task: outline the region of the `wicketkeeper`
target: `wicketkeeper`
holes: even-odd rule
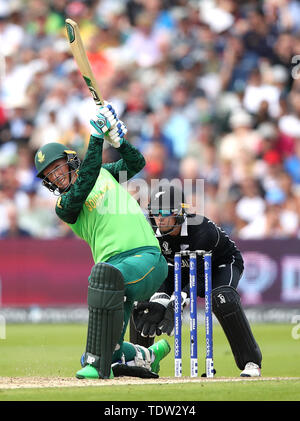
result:
[[[138,150],[125,140],[126,127],[118,118],[112,106],[107,103],[98,109],[95,117],[91,121],[91,133],[89,145],[82,164],[75,151],[71,150],[59,143],[48,143],[38,150],[35,157],[37,176],[41,178],[44,186],[58,196],[55,209],[58,217],[68,224],[75,233],[89,244],[95,263],[90,273],[87,298],[89,314],[86,349],[82,359],[82,368],[75,374],[78,379],[93,378],[110,378],[121,375],[144,377],[158,377],[159,363],[170,351],[169,344],[164,340],[158,342],[149,348],[124,342],[124,334],[135,302],[149,299],[160,286],[166,277],[168,272],[167,263],[161,253],[159,244],[151,228],[137,202],[119,183],[119,172],[127,171],[127,178],[131,178],[141,170],[145,164],[144,158]],[[120,152],[121,159],[114,163],[102,164],[102,151],[104,139]]]
[[[236,289],[244,269],[243,259],[236,245],[220,227],[204,216],[188,214],[182,190],[168,184],[160,186],[152,192],[149,207],[149,215],[151,223],[161,246],[162,252],[168,262],[168,276],[156,293],[147,301],[137,303],[133,315],[131,337],[135,336],[139,343],[151,343],[151,339],[160,334],[174,335],[174,256],[176,252],[184,250],[203,250],[212,252],[212,307],[215,315],[223,329],[231,347],[236,363],[241,372],[241,377],[253,377],[261,375],[261,365],[262,357],[260,349],[254,338],[248,321],[242,307],[239,295]],[[189,301],[189,259],[182,257],[182,309]],[[204,297],[204,280],[203,267],[199,264],[197,270],[197,293],[198,297]],[[134,332],[134,327],[141,336]]]

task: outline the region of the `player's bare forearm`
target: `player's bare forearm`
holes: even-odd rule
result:
[[[146,162],[144,157],[139,150],[124,139],[121,145],[118,149],[122,158],[118,161],[114,163],[103,164],[103,168],[107,169],[119,182],[119,172],[127,171],[127,179],[131,178],[144,168]]]
[[[91,136],[88,148],[84,159],[80,167],[76,181],[71,187],[69,191],[62,195],[58,200],[56,206],[56,213],[63,221],[71,224],[75,223],[85,201],[92,189],[99,175],[102,164],[102,158],[103,140],[95,137]]]

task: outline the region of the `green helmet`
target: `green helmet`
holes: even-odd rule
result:
[[[78,169],[80,165],[80,161],[75,151],[69,149],[64,145],[60,143],[56,143],[52,142],[47,144],[43,146],[36,152],[35,157],[35,165],[37,172],[37,177],[43,179],[43,184],[52,192],[56,190],[57,186],[50,182],[45,176],[43,172],[48,166],[57,160],[65,157],[71,171]]]

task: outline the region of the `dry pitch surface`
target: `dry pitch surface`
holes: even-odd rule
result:
[[[204,378],[194,378],[186,377],[178,378],[164,377],[157,379],[143,379],[131,377],[122,377],[111,380],[80,380],[75,378],[51,377],[0,377],[0,389],[41,388],[73,387],[100,386],[115,386],[158,384],[174,384],[185,383],[228,382],[251,382],[255,381],[264,382],[262,381],[300,380],[300,377],[275,377],[243,378],[239,377],[235,378],[214,378],[210,379]]]

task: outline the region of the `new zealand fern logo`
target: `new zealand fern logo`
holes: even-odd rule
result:
[[[39,163],[43,163],[45,159],[45,155],[41,152],[43,151],[39,151],[38,155],[37,156],[38,161]]]

